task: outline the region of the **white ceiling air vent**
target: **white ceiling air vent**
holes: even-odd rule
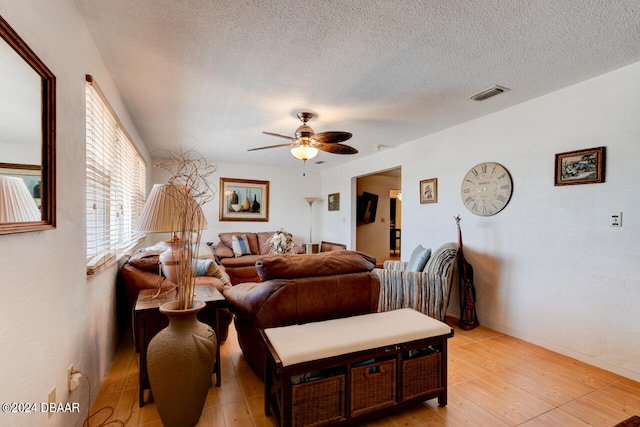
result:
[[[494,96],[502,93],[510,89],[502,86],[496,85],[473,95],[468,98],[477,101],[482,101]]]

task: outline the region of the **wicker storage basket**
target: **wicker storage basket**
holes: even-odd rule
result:
[[[299,426],[313,426],[324,425],[341,419],[345,417],[345,375],[337,375],[292,386],[292,424],[294,427]]]
[[[433,353],[428,355],[402,360],[402,399],[405,400],[418,396],[440,391],[442,386],[441,369],[441,353]]]
[[[356,416],[360,414],[392,405],[396,403],[396,360],[392,359],[351,368],[351,415]]]

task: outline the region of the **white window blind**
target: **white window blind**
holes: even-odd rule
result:
[[[109,104],[92,77],[87,74],[86,83],[86,226],[87,275],[93,274],[117,259],[121,252],[140,241],[144,235],[135,231],[136,223],[145,203],[145,162]]]

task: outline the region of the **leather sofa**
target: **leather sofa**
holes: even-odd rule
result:
[[[139,291],[145,289],[157,289],[159,285],[164,290],[170,290],[175,285],[162,276],[159,263],[159,255],[163,250],[156,250],[152,248],[151,250],[142,250],[131,256],[122,266],[120,270],[120,280],[124,286],[127,312],[131,313],[137,299]],[[225,289],[231,285],[222,266],[218,266],[217,273],[218,277],[206,275],[196,277],[196,285],[203,284],[210,284],[214,286],[223,294]],[[219,325],[217,338],[221,342],[226,341],[228,334],[229,326],[233,317],[229,310],[224,308],[218,310],[218,319]],[[210,254],[213,263],[213,254]],[[204,250],[204,244],[200,246]],[[205,249],[210,251],[208,247]]]
[[[257,273],[262,282],[258,283],[241,283],[225,290],[224,294],[229,308],[235,316],[234,320],[240,346],[246,360],[259,377],[263,379],[266,353],[259,331],[260,329],[297,324],[369,313],[377,311],[380,288],[378,277],[372,272],[377,260],[363,253],[346,250],[338,250],[314,254],[263,255],[256,263]]]
[[[275,233],[273,230],[268,232],[231,232],[219,233],[218,236],[220,240],[216,245],[209,244],[213,249],[215,255],[226,270],[233,285],[245,282],[255,282],[259,280],[256,270],[255,264],[259,257],[270,253],[271,247],[268,241]],[[234,253],[232,240],[234,236],[243,236],[247,237],[250,253],[238,256]],[[293,253],[304,253],[304,248],[294,244],[293,249]]]

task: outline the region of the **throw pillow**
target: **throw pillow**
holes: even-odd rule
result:
[[[197,259],[213,259],[214,255],[212,249],[206,244],[197,244],[199,245],[194,245],[194,250],[193,257]]]
[[[159,254],[164,251],[140,251],[135,254],[129,258],[128,263],[134,267],[142,270],[152,272],[158,274],[159,270]]]
[[[239,236],[235,235],[232,238],[232,249],[236,257],[247,255],[251,255],[250,247],[249,246],[247,235],[243,235]]]
[[[268,239],[267,242],[270,246],[270,254],[279,254],[292,253],[293,247],[294,246],[292,234],[287,232],[283,230],[280,230],[273,234],[273,236]]]
[[[194,260],[196,267],[196,276],[208,276],[215,277],[221,280],[224,285],[230,285],[230,279],[228,275],[224,269],[219,267],[213,259],[207,259],[201,260],[197,259],[199,260]]]
[[[431,255],[431,248],[425,248],[421,245],[418,245],[413,251],[407,264],[406,271],[417,272],[422,272],[428,260]]]

